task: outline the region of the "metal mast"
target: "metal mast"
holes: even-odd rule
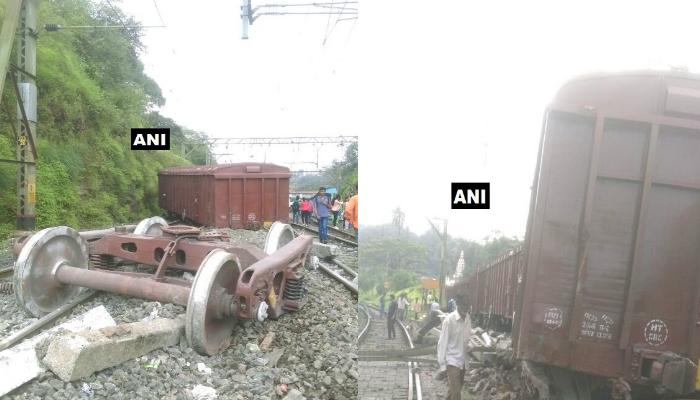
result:
[[[441,240],[441,255],[440,268],[439,291],[439,303],[441,308],[445,308],[447,300],[445,294],[445,261],[447,254],[447,226],[448,220],[440,218],[433,218],[443,222],[443,226],[442,233],[429,218],[428,221],[431,227]]]
[[[18,127],[17,158],[19,162],[18,175],[18,195],[17,226],[18,230],[32,230],[35,226],[36,180],[36,134],[37,112],[36,61],[37,20],[38,8],[38,0],[24,0],[22,4],[16,40],[17,58],[17,64],[14,70],[13,80],[15,84],[17,97],[17,123]]]
[[[347,20],[353,20],[357,19],[358,11],[358,0],[325,1],[305,3],[275,3],[261,4],[253,7],[250,0],[242,0],[241,7],[242,30],[241,35],[242,39],[248,39],[249,28],[260,16],[305,15],[323,15],[327,16],[336,15],[337,19],[336,22]]]

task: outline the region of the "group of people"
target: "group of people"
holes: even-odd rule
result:
[[[313,209],[313,205],[310,199],[305,197],[301,198],[297,195],[291,206],[292,210],[293,222],[302,224],[307,225],[311,222],[311,216]]]
[[[461,400],[461,391],[468,362],[469,341],[471,336],[471,320],[469,314],[469,305],[466,298],[450,299],[447,304],[447,312],[442,311],[435,295],[427,290],[423,292],[422,301],[430,310],[414,341],[419,343],[425,334],[433,328],[440,326],[440,335],[437,346],[437,359],[439,367],[438,380],[447,380],[448,386],[448,400]],[[389,305],[385,314],[385,294],[381,295],[379,300],[380,316],[383,317],[386,313],[387,323],[387,340],[395,339],[395,324],[397,319],[404,320],[409,303],[406,293],[400,293],[397,299],[393,294],[389,294]]]
[[[292,219],[293,223],[299,223],[301,218],[301,223],[306,225],[310,224],[312,215],[318,220],[318,226],[319,242],[327,244],[329,219],[332,215],[332,222],[334,227],[338,226],[339,218],[344,230],[346,227],[346,223],[352,226],[355,231],[356,239],[358,232],[358,198],[357,191],[347,202],[343,202],[340,196],[337,194],[331,198],[327,195],[325,187],[320,187],[318,192],[312,197],[308,198],[297,195],[291,205]]]

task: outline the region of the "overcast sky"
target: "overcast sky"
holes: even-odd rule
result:
[[[191,1],[157,0],[157,5],[166,28],[147,29],[143,40],[147,48],[142,57],[148,75],[158,82],[167,101],[161,112],[187,127],[205,132],[213,137],[346,136],[355,135],[351,127],[344,125],[347,119],[357,117],[347,111],[348,101],[336,102],[337,98],[348,92],[350,81],[343,76],[348,73],[344,63],[351,41],[354,21],[342,21],[337,24],[326,16],[263,16],[250,28],[250,40],[241,40],[240,1],[218,0]],[[317,149],[320,167],[326,166],[343,155],[344,148],[337,145],[313,146],[230,146],[217,148],[216,153],[231,153],[220,158],[219,162],[266,161],[287,165],[294,169],[315,169]],[[146,25],[162,25],[153,0],[111,0],[114,4]],[[324,46],[325,32],[330,32]]]
[[[558,87],[573,76],[590,72],[687,66],[692,73],[700,71],[698,11],[691,1],[597,1],[575,2],[553,1],[451,1],[411,2],[390,0],[361,2],[359,20],[336,23],[324,16],[285,16],[261,17],[250,29],[250,40],[240,40],[239,1],[194,1],[157,1],[168,29],[150,29],[145,38],[148,49],[143,58],[148,73],[160,84],[168,101],[163,113],[192,128],[218,136],[360,135],[360,158],[361,224],[389,223],[393,207],[403,207],[409,227],[419,233],[429,229],[425,217],[449,217],[449,233],[471,239],[481,239],[494,230],[521,237],[524,233],[542,114]],[[491,181],[491,210],[449,210],[450,185],[452,181]],[[160,24],[152,1],[125,0],[122,7],[145,24]],[[311,158],[291,151],[286,155],[303,160]],[[331,147],[321,155],[330,154],[338,149]]]

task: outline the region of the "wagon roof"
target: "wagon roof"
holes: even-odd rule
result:
[[[271,175],[275,175],[281,177],[290,177],[291,175],[289,168],[275,164],[265,163],[234,163],[230,164],[209,165],[201,166],[171,167],[160,170],[159,174],[164,175],[205,175],[221,177],[228,176]]]
[[[700,75],[682,71],[637,70],[639,71],[595,73],[578,76],[566,82],[557,92],[552,103],[552,108],[586,109],[590,112],[595,111],[630,116],[671,115],[681,115],[695,119],[700,118]]]

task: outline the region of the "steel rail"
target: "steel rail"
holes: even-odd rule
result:
[[[90,298],[96,294],[96,291],[89,290],[78,296],[68,303],[61,306],[55,310],[16,332],[0,342],[0,351],[8,348],[31,335],[44,326],[52,322],[67,312]]]
[[[318,267],[324,272],[331,277],[344,285],[356,295],[358,294],[358,290],[357,286],[353,284],[353,283],[327,267],[320,262],[319,261]]]
[[[369,331],[370,326],[371,322],[371,316],[369,312],[364,304],[359,304],[358,308],[362,314],[366,316],[366,323],[364,327],[360,333],[359,333],[357,341],[358,345],[360,343],[366,338]]]
[[[330,260],[332,262],[342,269],[347,273],[351,275],[355,278],[358,276],[358,272],[348,266],[339,260],[335,257]]]
[[[416,363],[412,361],[407,362],[409,369],[409,389],[408,398],[413,400],[413,390],[415,386],[416,400],[422,400],[422,389],[420,381],[420,377],[419,373],[415,371],[417,367]],[[414,349],[414,346],[407,328],[400,320],[397,320],[401,329],[405,336],[410,349]],[[375,310],[378,311],[377,307],[368,303],[366,306]]]
[[[414,386],[415,388],[416,400],[422,400],[422,391],[421,387],[420,376],[418,372],[416,371],[417,367],[417,362],[408,361],[409,371],[409,390],[411,391],[409,394],[409,399],[413,398],[412,397],[412,392]],[[410,349],[414,349],[414,346],[407,328],[401,320],[397,320],[401,329],[404,333]],[[411,382],[413,383],[411,386]]]
[[[329,238],[348,244],[352,246],[357,247],[357,242],[346,239],[333,235],[329,233],[329,235],[328,233]],[[289,224],[294,227],[312,232],[316,234],[318,234],[318,230],[307,226],[291,222]]]
[[[336,227],[329,224],[328,227],[329,232],[335,232],[341,235],[346,237],[348,240],[355,241],[355,235],[352,233],[350,233],[343,229],[340,229]],[[311,217],[311,221],[317,226],[318,226],[318,219],[315,217]]]
[[[334,232],[344,236],[350,240],[354,241],[355,239],[355,235],[346,231],[333,226],[328,225],[329,232]]]

